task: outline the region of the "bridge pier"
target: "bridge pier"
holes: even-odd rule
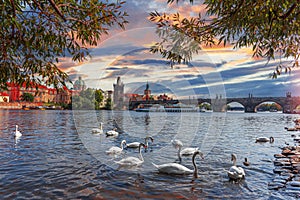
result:
[[[213,112],[225,112],[226,110],[226,106],[227,102],[226,99],[222,98],[222,96],[218,97],[217,95],[216,99],[212,99],[211,102],[211,104]]]
[[[251,105],[246,105],[245,108],[245,113],[255,113],[256,111],[255,110],[255,106]]]

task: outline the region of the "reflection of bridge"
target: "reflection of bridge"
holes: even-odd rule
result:
[[[251,93],[247,98],[226,98],[218,97],[218,96],[214,99],[203,99],[199,98],[198,100],[198,104],[207,103],[211,104],[213,112],[221,112],[226,111],[227,104],[234,102],[235,102],[239,103],[244,106],[245,110],[245,112],[256,112],[256,107],[260,104],[264,102],[274,102],[278,104],[282,107],[283,111],[283,113],[292,113],[295,108],[299,105],[300,105],[300,97],[292,97],[290,92],[288,92],[285,97],[253,97]]]

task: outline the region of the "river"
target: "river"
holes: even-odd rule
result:
[[[161,112],[145,113],[130,111],[96,111],[14,110],[0,110],[0,199],[252,199],[296,199],[300,192],[283,189],[275,190],[268,189],[268,185],[277,175],[273,173],[274,165],[274,155],[281,152],[281,148],[287,143],[294,144],[290,133],[283,128],[293,126],[293,122],[299,115],[276,113],[242,113],[238,112],[216,113],[167,113]],[[170,143],[172,139],[179,139],[184,143],[184,147],[198,147],[204,153],[204,159],[196,158],[199,178],[195,178],[191,175],[178,176],[159,174],[152,163],[159,164],[174,162],[177,158],[177,151]],[[118,156],[112,156],[105,153],[111,146],[120,146],[120,142],[125,139],[127,143],[137,141],[143,142],[145,136],[152,136],[154,140],[146,151],[141,151],[145,161],[139,168],[120,168],[115,162],[127,156],[138,156],[137,149],[124,149],[122,154]],[[228,169],[232,166],[231,157],[232,152],[237,155],[237,164],[244,167],[246,175],[245,179],[235,182],[229,180],[224,169]],[[121,134],[117,137],[106,137],[105,134],[95,135],[91,133],[91,129],[99,126],[102,121],[104,132],[116,127]],[[260,136],[275,137],[275,143],[255,143],[255,138]],[[23,135],[16,141],[12,135],[17,123]],[[182,164],[192,169],[191,157],[183,157]],[[245,157],[251,162],[250,166],[241,165]]]

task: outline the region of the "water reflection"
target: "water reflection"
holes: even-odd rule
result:
[[[157,198],[172,199],[264,199],[268,197],[280,199],[295,199],[297,194],[286,192],[282,190],[276,191],[268,190],[268,183],[275,178],[273,160],[273,155],[280,151],[279,147],[283,146],[285,142],[293,144],[293,140],[288,132],[284,130],[284,126],[290,126],[298,115],[272,114],[256,113],[252,114],[238,113],[217,114],[209,113],[185,113],[178,115],[178,113],[145,113],[114,111],[79,111],[75,113],[71,111],[0,111],[0,158],[1,162],[0,173],[0,190],[2,199],[42,199],[46,197],[53,199],[92,199],[96,198],[109,199],[128,199],[132,198],[151,199]],[[193,175],[181,176],[171,176],[158,173],[151,163],[161,163],[174,162],[177,157],[177,150],[171,146],[170,141],[176,138],[183,140],[186,146],[199,147],[205,154],[205,158],[197,163],[199,177],[195,179]],[[154,138],[154,143],[149,145],[150,150],[143,151],[144,163],[139,167],[132,169],[119,169],[115,162],[125,157],[138,155],[138,149],[125,149],[123,154],[117,157],[106,155],[105,151],[112,146],[118,146],[123,139],[130,141],[143,141],[148,134]],[[234,152],[238,157],[237,164],[241,166],[245,156],[251,161],[251,166],[244,166],[246,178],[238,182],[230,182],[224,169],[229,169],[231,165],[230,156]],[[122,133],[116,138],[107,138],[105,134],[95,135],[91,133],[91,129],[103,122],[104,132],[118,126]],[[259,135],[272,135],[276,138],[274,143],[255,143],[255,138]],[[22,130],[23,136],[18,140],[14,140],[12,134],[15,124],[19,125]],[[192,169],[191,157],[183,157],[182,164]]]

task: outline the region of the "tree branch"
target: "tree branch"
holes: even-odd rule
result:
[[[58,8],[56,4],[53,0],[49,0],[49,1],[51,5],[59,16],[65,21],[67,21],[64,16],[61,12],[59,8]]]
[[[278,17],[281,19],[286,19],[292,12],[296,7],[297,5],[296,4],[292,4],[292,5],[286,13]],[[300,2],[299,0],[298,2]]]

